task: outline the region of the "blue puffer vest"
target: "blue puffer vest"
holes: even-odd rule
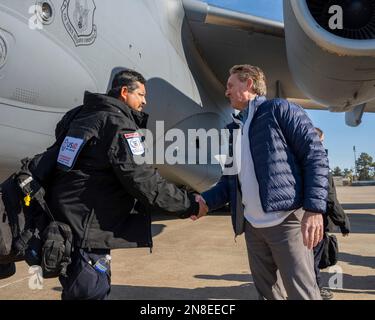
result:
[[[282,99],[274,99],[263,102],[259,99],[260,104],[250,124],[249,137],[256,175],[259,185],[259,191],[262,205],[264,212],[287,211],[302,207],[308,211],[326,213],[326,201],[328,194],[328,176],[329,168],[327,155],[311,121],[303,109],[299,106]]]
[[[264,212],[289,211],[303,207],[304,210],[324,214],[326,210],[326,202],[328,194],[328,175],[329,169],[327,155],[311,121],[303,109],[299,106],[282,99],[275,99],[266,101],[264,97],[258,97],[251,105],[257,109],[250,125],[249,136],[252,155],[256,174],[259,185],[259,192]],[[227,176],[223,175],[216,185],[202,194],[210,210],[214,210],[223,206],[229,202],[231,206],[233,227],[237,235],[243,232],[243,208],[241,198],[242,197],[237,175]],[[238,126],[234,123],[227,126],[231,131]]]

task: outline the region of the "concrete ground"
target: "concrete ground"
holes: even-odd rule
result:
[[[257,299],[257,294],[249,270],[244,239],[242,236],[234,240],[229,214],[216,213],[198,221],[172,219],[166,216],[156,216],[153,223],[154,249],[151,255],[147,249],[112,250],[112,287],[111,299]],[[340,233],[337,234],[340,248],[340,260],[337,266],[342,269],[342,288],[334,289],[334,299],[375,299],[375,187],[337,187],[338,196],[350,218],[352,226],[352,232],[349,237],[343,238]],[[43,290],[31,290],[32,284],[27,265],[20,261],[17,265],[17,272],[13,277],[0,281],[0,299],[26,299],[35,300],[39,299],[54,300],[60,298],[61,287],[57,279],[48,279],[43,281]],[[332,284],[340,284],[340,274],[335,270],[325,270],[324,277],[327,283],[331,277]]]

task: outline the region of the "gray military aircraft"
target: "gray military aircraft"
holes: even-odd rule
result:
[[[224,96],[225,84],[229,68],[234,64],[248,63],[262,67],[268,77],[269,97],[283,97],[299,103],[306,108],[325,109],[334,112],[346,112],[346,123],[355,127],[360,123],[363,112],[375,112],[375,3],[370,0],[335,1],[317,0],[284,0],[284,23],[274,21],[209,5],[195,0],[113,0],[109,1],[87,0],[1,0],[0,5],[0,166],[3,177],[15,169],[21,158],[41,152],[54,140],[54,126],[67,110],[81,104],[84,91],[106,92],[113,74],[121,68],[133,68],[145,75],[148,80],[147,90],[151,129],[155,131],[155,120],[165,120],[165,128],[196,129],[222,128],[229,122],[232,110]],[[160,172],[171,180],[200,191],[212,185],[220,175],[220,165],[160,165]],[[199,139],[187,145],[188,149],[199,149]],[[340,19],[333,14],[343,14],[343,26],[336,22]],[[330,13],[334,4],[339,5],[340,10]],[[331,24],[333,18],[337,20],[332,29]]]

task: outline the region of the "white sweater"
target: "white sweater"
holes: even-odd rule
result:
[[[288,211],[265,213],[263,210],[259,193],[259,185],[256,177],[253,160],[250,150],[249,132],[250,124],[256,110],[253,104],[250,101],[249,106],[249,110],[248,117],[242,129],[241,150],[241,167],[238,175],[242,191],[242,202],[244,206],[244,214],[247,221],[255,228],[262,228],[276,226],[283,222],[293,211]],[[242,126],[242,122],[238,124]]]

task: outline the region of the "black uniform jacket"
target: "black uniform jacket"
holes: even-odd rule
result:
[[[69,224],[73,231],[76,246],[84,248],[106,248],[110,249],[128,247],[139,238],[142,240],[151,227],[133,220],[135,211],[151,213],[160,212],[174,213],[182,217],[187,217],[198,212],[198,205],[194,200],[193,195],[179,189],[174,185],[164,180],[152,166],[144,164],[136,164],[134,159],[144,151],[141,135],[136,131],[146,126],[148,116],[144,113],[135,111],[119,100],[105,95],[86,92],[83,105],[66,114],[56,127],[56,137],[63,136],[53,177],[48,184],[47,193],[47,201],[51,210],[58,220]]]
[[[347,216],[337,198],[336,190],[333,178],[330,172],[328,177],[329,181],[329,186],[327,204],[327,214],[322,216],[325,218],[324,224],[326,227],[326,231],[333,231],[334,225],[338,226],[343,234],[350,233],[350,222]]]

